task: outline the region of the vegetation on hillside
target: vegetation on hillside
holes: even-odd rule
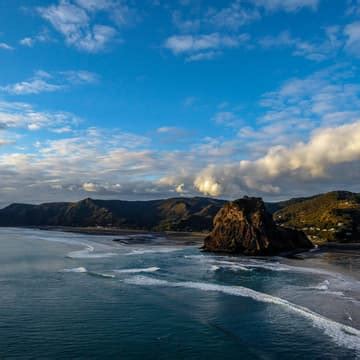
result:
[[[14,204],[0,210],[0,226],[67,226],[86,227],[90,226],[113,227],[128,229],[135,229],[159,231],[211,231],[213,218],[225,202],[221,200],[206,198],[196,197],[194,198],[175,198],[163,200],[141,201],[99,200],[87,199],[73,203],[50,203],[38,205]]]
[[[342,191],[337,191],[308,198],[290,202],[274,213],[274,219],[278,224],[304,231],[313,242],[319,244],[330,241],[347,242],[360,242],[360,194]]]

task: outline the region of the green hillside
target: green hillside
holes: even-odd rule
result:
[[[303,230],[313,242],[319,244],[330,241],[343,242],[360,242],[360,194],[342,191],[336,191],[308,198],[290,202],[290,204],[284,204],[279,210],[274,213],[274,218],[277,223],[284,226]]]

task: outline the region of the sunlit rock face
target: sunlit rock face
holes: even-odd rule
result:
[[[219,212],[214,219],[214,227],[212,233],[204,240],[204,250],[208,251],[236,253],[248,255],[272,255],[300,249],[308,249],[313,246],[304,233],[300,231],[279,227],[275,223],[271,215],[266,211],[264,202],[259,198],[253,198],[246,197],[226,204]]]

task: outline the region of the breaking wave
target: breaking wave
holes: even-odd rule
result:
[[[170,253],[173,252],[183,250],[183,248],[172,247],[170,248],[166,248],[158,247],[160,248],[144,249],[135,249],[129,252],[130,253],[123,254],[126,255],[131,256],[135,255],[152,254]]]
[[[87,271],[88,270],[84,267],[78,267],[76,268],[64,269],[63,272],[81,273],[86,273]]]
[[[299,305],[294,304],[284,299],[256,291],[245,287],[237,286],[228,286],[213,284],[198,282],[171,282],[138,275],[124,280],[128,284],[148,286],[162,286],[188,288],[204,291],[219,292],[230,295],[250,298],[256,301],[278,305],[284,307],[288,310],[310,320],[315,327],[320,329],[327,335],[332,338],[337,345],[345,347],[349,349],[360,351],[360,330],[354,328],[337,322],[318,314],[307,308]]]
[[[76,268],[64,269],[63,272],[70,273],[85,273],[88,275],[97,277],[108,278],[115,278],[115,276],[111,274],[101,273],[97,272],[89,271],[84,267],[78,267]]]
[[[80,250],[76,251],[73,251],[67,254],[68,259],[69,258],[76,259],[90,259],[103,258],[115,256],[117,254],[111,252],[107,253],[94,253],[94,247],[89,245],[83,244],[86,246],[85,249]]]
[[[115,275],[111,274],[101,273],[88,271],[87,274],[91,276],[103,278],[115,278]]]
[[[142,273],[146,273],[155,272],[161,269],[158,267],[150,267],[148,268],[141,268],[123,269],[119,269],[113,270],[114,272],[122,274],[127,274]]]

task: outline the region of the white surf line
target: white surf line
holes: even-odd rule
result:
[[[112,271],[121,274],[126,274],[143,273],[155,272],[161,269],[158,267],[151,267],[147,268],[138,268],[120,269],[116,269]]]
[[[202,255],[188,255],[183,258],[192,259],[197,259],[204,263],[208,263],[212,265],[216,265],[220,267],[230,269],[233,265],[233,269],[238,268],[238,270],[243,270],[262,269],[272,271],[286,272],[290,272],[308,274],[314,274],[332,277],[332,278],[346,282],[350,284],[360,286],[360,282],[354,278],[331,271],[323,269],[317,269],[310,267],[306,267],[290,265],[283,263],[279,262],[275,262],[263,260],[256,260],[251,258],[247,259],[234,259],[234,261],[225,260],[221,260],[220,261],[221,257],[208,256]]]
[[[104,253],[99,252],[95,253],[95,248],[87,243],[83,241],[76,239],[79,237],[71,238],[65,236],[63,237],[55,236],[53,237],[51,233],[49,237],[45,237],[42,235],[39,236],[31,234],[31,238],[38,240],[44,240],[50,242],[60,243],[80,247],[80,246],[84,247],[83,249],[69,252],[66,256],[73,259],[80,259],[84,258],[88,259],[95,258],[99,258],[110,257],[118,254],[110,252]],[[111,248],[107,245],[94,243],[98,246],[105,249]]]
[[[96,272],[87,270],[85,267],[79,267],[75,268],[63,269],[62,272],[69,273],[85,273],[88,275],[97,277],[108,278],[115,278],[115,275],[103,273]]]
[[[142,248],[133,250],[128,253],[123,254],[123,255],[130,256],[139,255],[150,254],[154,254],[169,253],[183,250],[185,248],[162,248],[159,246],[158,248],[154,248],[146,249]]]
[[[102,258],[111,257],[117,255],[116,253],[94,253],[95,249],[93,246],[82,243],[82,245],[85,245],[85,249],[70,252],[67,255],[68,258],[77,259],[87,259]]]
[[[313,325],[317,328],[321,329],[327,335],[332,338],[337,345],[353,350],[360,351],[360,330],[354,328],[350,326],[339,323],[314,312],[306,307],[294,304],[286,300],[250,289],[245,287],[237,286],[229,286],[197,282],[171,282],[138,275],[123,281],[129,284],[151,286],[158,286],[177,287],[195,289],[204,291],[219,292],[226,294],[231,295],[249,298],[260,302],[274,304],[282,306],[292,312],[302,316],[312,321]]]
[[[63,269],[62,272],[78,273],[86,273],[87,271],[88,270],[84,267],[76,267],[78,268]]]

